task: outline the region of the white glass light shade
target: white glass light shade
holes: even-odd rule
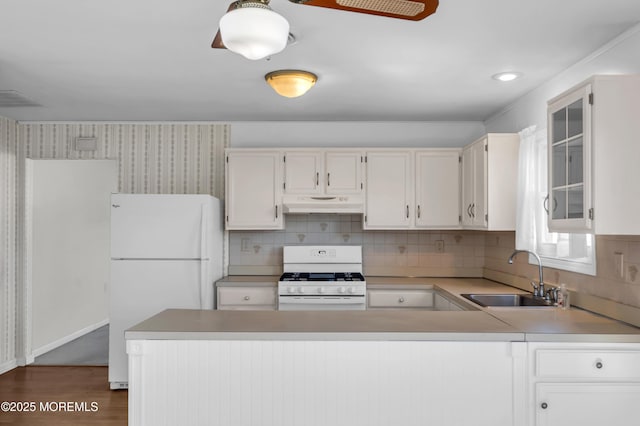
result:
[[[258,60],[281,51],[286,47],[289,33],[289,23],[284,17],[269,9],[249,7],[232,10],[221,17],[219,24],[220,32],[223,43],[230,50],[252,60]]]

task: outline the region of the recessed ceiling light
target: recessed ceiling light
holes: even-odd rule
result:
[[[521,77],[522,73],[510,71],[508,72],[503,72],[496,74],[492,76],[493,79],[505,82],[511,81]]]

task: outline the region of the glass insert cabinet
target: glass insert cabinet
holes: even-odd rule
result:
[[[560,231],[587,232],[592,228],[593,210],[591,206],[590,164],[591,126],[591,85],[587,84],[550,102],[548,106],[548,171],[549,193],[543,205],[548,214],[550,231]]]

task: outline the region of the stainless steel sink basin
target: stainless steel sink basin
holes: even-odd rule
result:
[[[483,307],[545,307],[554,306],[551,302],[547,301],[542,298],[534,296],[530,294],[462,294],[463,297]]]

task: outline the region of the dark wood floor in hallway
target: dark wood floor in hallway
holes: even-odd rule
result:
[[[3,404],[0,413],[0,424],[39,426],[43,425],[94,425],[127,426],[127,390],[110,391],[109,387],[107,367],[77,366],[29,366],[16,368],[0,376],[0,400]]]

